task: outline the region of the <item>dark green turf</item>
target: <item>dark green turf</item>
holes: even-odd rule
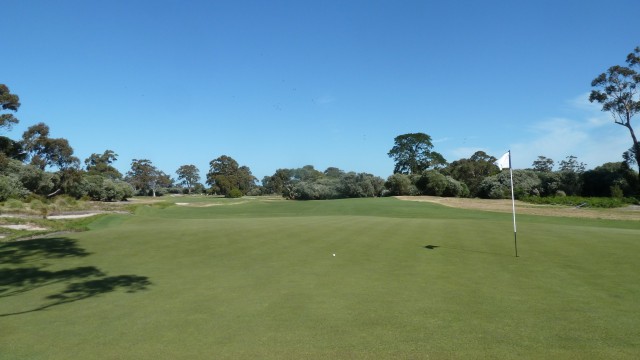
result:
[[[30,245],[4,244],[0,248],[4,278],[0,278],[0,358],[34,359],[190,359],[415,358],[500,358],[633,359],[640,353],[640,266],[637,258],[640,248],[640,222],[631,222],[523,216],[518,217],[519,258],[514,257],[511,215],[459,210],[426,203],[406,202],[393,199],[363,199],[308,202],[182,198],[178,201],[219,204],[210,207],[144,206],[133,215],[110,215],[91,224],[91,231],[57,239],[35,241]]]

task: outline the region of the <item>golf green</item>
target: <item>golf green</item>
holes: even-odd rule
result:
[[[518,257],[514,257],[514,241],[511,215],[449,208],[434,204],[402,201],[390,198],[299,202],[258,198],[238,200],[180,197],[180,205],[139,207],[134,215],[109,215],[96,218],[89,231],[43,239],[0,244],[0,359],[373,359],[505,358],[634,359],[640,352],[640,221],[614,221],[528,216],[518,216]]]

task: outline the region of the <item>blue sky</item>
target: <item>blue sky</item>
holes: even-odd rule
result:
[[[110,148],[120,155],[116,165],[124,174],[134,158],[151,160],[158,168],[174,176],[179,165],[195,164],[204,176],[211,160],[226,154],[249,167],[259,180],[279,168],[293,168],[311,164],[321,171],[332,165],[347,171],[368,172],[385,178],[393,172],[393,162],[387,155],[397,135],[419,131],[431,135],[435,149],[449,161],[467,158],[479,149],[498,157],[511,148],[514,168],[527,168],[541,154],[558,162],[573,154],[590,168],[621,159],[621,153],[632,145],[628,131],[587,101],[591,80],[612,65],[623,64],[627,54],[640,45],[639,2],[635,0],[590,1],[170,1],[166,0],[92,1],[23,1],[2,4],[3,48],[1,82],[21,97],[20,124],[4,135],[18,139],[27,127],[42,121],[50,126],[52,137],[66,137],[81,160]]]

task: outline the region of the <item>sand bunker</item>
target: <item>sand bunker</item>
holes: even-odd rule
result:
[[[49,229],[45,228],[35,225],[29,224],[16,224],[12,225],[0,225],[0,227],[16,230],[41,231],[47,230]]]
[[[75,214],[57,215],[51,215],[46,218],[50,219],[71,219],[88,217],[97,215],[101,213],[102,212],[92,212],[90,213]]]

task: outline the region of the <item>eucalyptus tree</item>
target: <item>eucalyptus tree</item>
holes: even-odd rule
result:
[[[0,84],[0,109],[4,111],[8,111],[17,112],[21,104],[20,103],[19,96],[15,94],[12,94],[8,87],[4,84]],[[9,113],[0,114],[0,128],[12,129],[10,128],[19,122],[19,121],[13,114]]]
[[[432,150],[433,146],[430,136],[424,133],[409,133],[395,137],[392,149],[388,152],[388,156],[395,161],[394,173],[407,174],[418,174],[430,168],[439,168],[446,165],[446,161],[442,155]]]
[[[582,175],[585,171],[587,165],[578,161],[576,156],[571,155],[566,157],[566,159],[559,162],[559,172],[561,183],[561,189],[568,195],[580,195],[582,188]]]
[[[616,124],[620,125],[627,128],[632,139],[632,145],[629,151],[626,152],[624,156],[626,160],[633,160],[637,165],[640,171],[640,145],[632,124],[632,118],[640,112],[640,97],[638,92],[640,84],[640,47],[636,47],[632,53],[628,54],[626,61],[628,66],[614,65],[594,79],[590,85],[596,89],[591,91],[589,101],[602,104],[602,110],[610,112]]]
[[[118,154],[111,150],[105,150],[103,154],[99,154],[95,153],[91,154],[89,158],[85,159],[86,171],[91,175],[99,175],[104,176],[108,178],[115,179],[121,179],[122,175],[116,168],[111,165],[117,160]]]
[[[157,189],[161,187],[166,187],[171,185],[168,180],[170,180],[167,175],[154,166],[150,160],[146,159],[133,159],[131,165],[131,170],[127,172],[125,180],[131,184],[138,192],[145,194],[151,192],[152,196],[156,196]]]
[[[254,187],[257,180],[252,174],[248,166],[240,166],[236,160],[227,155],[223,155],[210,162],[210,168],[208,173],[206,182],[214,192],[227,196],[231,190],[237,189],[245,194]]]
[[[291,184],[293,176],[293,169],[277,169],[273,175],[269,176],[265,176],[262,181],[263,190],[265,194],[277,194],[282,195]]]
[[[12,93],[6,85],[0,83],[0,111],[9,111],[9,113],[0,113],[0,128],[11,129],[13,125],[19,122],[17,118],[10,112],[17,112],[21,104],[20,103],[18,95]],[[23,151],[21,143],[4,136],[0,136],[0,166],[6,166],[9,159],[24,160],[26,153]]]
[[[78,167],[80,162],[78,158],[73,155],[73,150],[67,139],[61,138],[49,138],[49,126],[43,123],[39,123],[28,128],[22,135],[22,145],[27,154],[27,157],[32,165],[37,166],[43,170],[48,166],[52,167],[56,167],[61,170],[74,167]]]
[[[552,172],[555,162],[551,159],[544,156],[538,156],[538,158],[532,162],[532,168],[534,171],[541,172],[546,172],[544,173]]]
[[[190,194],[192,189],[195,185],[199,181],[200,177],[198,168],[194,165],[188,164],[190,165],[183,165],[175,172],[178,176],[178,180],[180,180],[183,185],[188,189],[188,193]]]

